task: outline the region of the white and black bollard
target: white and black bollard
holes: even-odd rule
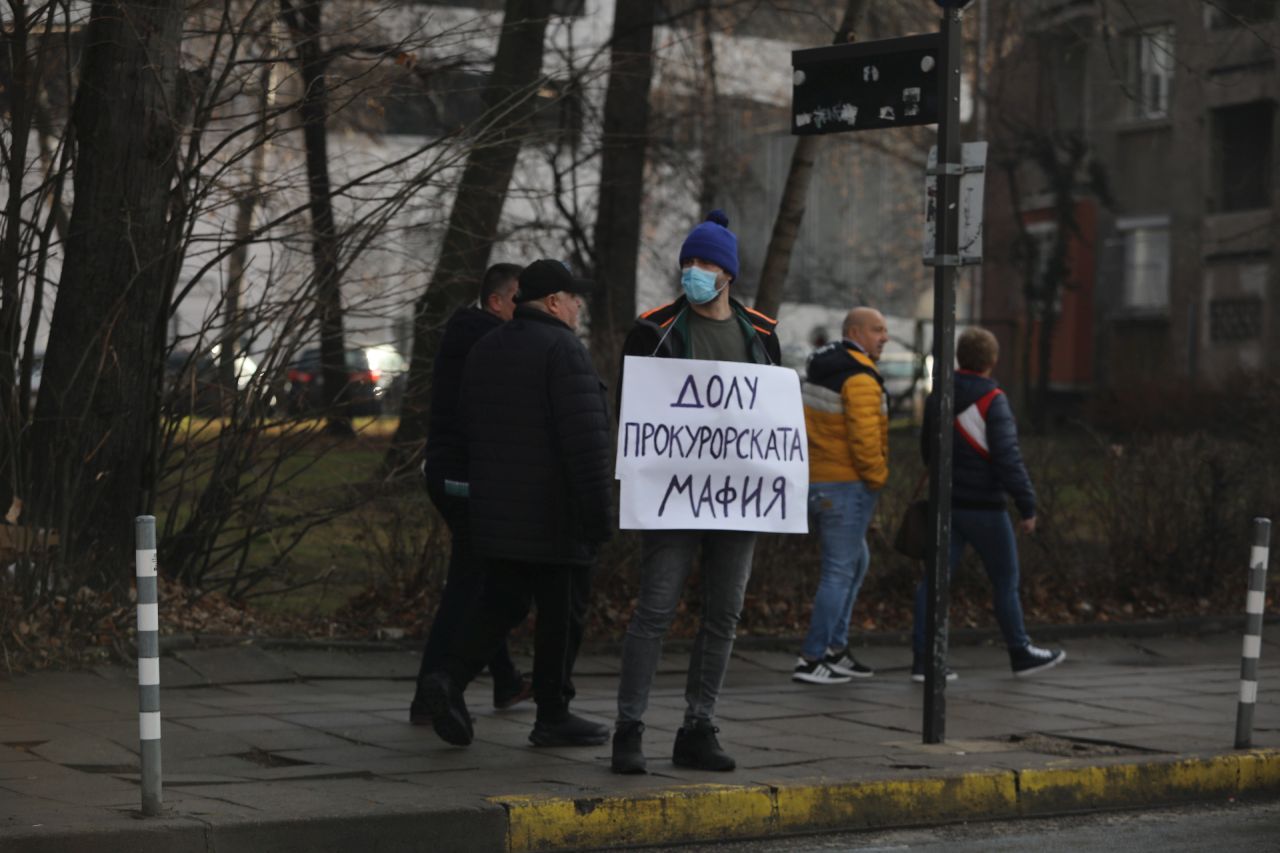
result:
[[[1253,721],[1258,689],[1258,669],[1265,604],[1266,577],[1269,558],[1270,520],[1265,518],[1254,518],[1254,540],[1251,552],[1241,670],[1241,678],[1235,740],[1235,748],[1242,749],[1251,747]]]
[[[155,516],[138,516],[135,522],[135,561],[137,596],[137,631],[139,700],[139,725],[140,729],[142,812],[149,817],[160,814],[162,808],[159,643],[156,533]]]

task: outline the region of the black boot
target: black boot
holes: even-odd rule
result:
[[[470,717],[462,693],[445,672],[430,673],[421,685],[415,704],[421,701],[421,709],[425,711],[436,734],[448,743],[460,746],[469,745],[473,739],[473,730]]]
[[[613,772],[621,774],[646,774],[646,760],[642,750],[642,736],[645,727],[639,720],[619,723],[613,736],[611,767]]]
[[[609,739],[609,730],[607,726],[579,717],[566,711],[561,715],[550,718],[538,718],[529,737],[530,743],[536,746],[584,746],[605,744]]]
[[[721,747],[716,736],[719,729],[708,720],[699,720],[680,728],[677,733],[673,753],[673,763],[678,766],[704,770],[721,771],[730,771],[735,769],[737,763]]]

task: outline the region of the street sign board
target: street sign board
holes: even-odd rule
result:
[[[980,141],[963,144],[962,154],[963,168],[959,188],[959,219],[958,256],[951,264],[970,265],[982,263],[985,178],[988,142]],[[933,146],[928,155],[925,184],[925,223],[923,239],[923,257],[927,265],[936,265],[937,201],[937,147]]]
[[[939,120],[939,65],[941,53],[941,35],[934,33],[908,37],[815,48],[793,51],[793,97],[792,134],[807,135],[932,124]]]

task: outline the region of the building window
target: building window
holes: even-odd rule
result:
[[[1117,229],[1123,245],[1123,270],[1122,289],[1123,307],[1138,311],[1167,311],[1169,304],[1170,274],[1170,218],[1162,216],[1127,219],[1117,221]]]
[[[1161,25],[1144,29],[1130,34],[1127,39],[1127,92],[1130,102],[1130,117],[1137,119],[1157,119],[1167,116],[1174,73],[1174,27],[1170,25]]]
[[[1272,201],[1272,164],[1274,104],[1264,101],[1217,109],[1212,112],[1212,157],[1211,204],[1214,211],[1225,212],[1270,208]]]
[[[1278,0],[1215,0],[1205,4],[1205,28],[1216,30],[1246,26],[1275,20],[1277,11]]]
[[[1210,338],[1213,343],[1235,343],[1259,339],[1262,334],[1262,319],[1265,313],[1262,299],[1257,297],[1215,299],[1210,302]]]

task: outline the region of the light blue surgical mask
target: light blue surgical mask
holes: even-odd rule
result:
[[[682,269],[681,284],[688,299],[691,303],[700,305],[712,302],[718,295],[721,289],[716,287],[717,279],[717,274],[694,266]]]

